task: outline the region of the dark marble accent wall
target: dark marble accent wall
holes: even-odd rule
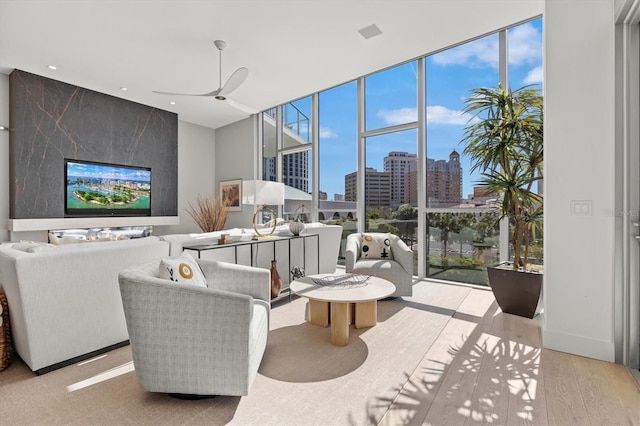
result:
[[[150,167],[152,175],[151,216],[177,216],[177,179],[178,155],[176,114],[21,71],[15,69],[10,76],[10,126],[13,130],[10,135],[10,219],[64,218],[64,158],[137,166]]]

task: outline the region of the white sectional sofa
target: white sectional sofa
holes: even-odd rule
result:
[[[29,244],[12,243],[0,245],[0,286],[4,288],[8,301],[12,334],[17,353],[34,372],[40,374],[69,363],[73,360],[103,349],[128,343],[128,336],[118,282],[118,273],[128,267],[168,256],[169,244],[156,236],[137,239],[53,246],[49,244],[32,245],[32,249],[25,251],[17,249],[29,247]]]
[[[182,253],[184,244],[217,242],[220,233],[228,233],[237,238],[252,239],[253,229],[236,229],[207,234],[177,234],[139,238],[128,240],[53,245],[45,243],[4,243],[0,245],[0,287],[4,288],[8,301],[13,339],[18,354],[35,373],[41,374],[129,342],[118,282],[118,274],[129,267],[160,259],[166,256],[176,256]],[[311,237],[305,254],[310,266],[308,273],[335,271],[342,231],[342,226],[318,224],[307,224],[304,232],[318,235],[318,240]],[[286,224],[278,229],[279,235],[291,235]],[[272,254],[263,249],[262,255],[270,258]],[[283,278],[290,275],[282,269]],[[269,263],[256,265],[268,268]],[[238,264],[248,264],[240,258]],[[212,260],[233,261],[228,259],[216,259]]]

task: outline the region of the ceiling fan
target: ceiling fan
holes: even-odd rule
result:
[[[249,72],[246,67],[243,67],[236,69],[226,82],[224,86],[222,84],[222,52],[227,45],[225,41],[217,40],[213,43],[219,51],[219,86],[217,89],[207,93],[201,94],[174,93],[172,92],[152,91],[155,93],[167,95],[192,96],[211,97],[221,101],[225,101],[230,105],[235,108],[251,114],[259,112],[257,110],[233,100],[227,97],[227,95],[239,87],[247,77]]]

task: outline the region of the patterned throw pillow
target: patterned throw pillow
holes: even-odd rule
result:
[[[202,287],[207,287],[206,279],[202,271],[196,261],[189,252],[185,251],[178,257],[166,257],[161,260],[159,270],[159,274],[160,278],[167,279],[179,283],[196,285]]]
[[[393,259],[390,247],[390,234],[386,233],[387,234],[363,234],[361,254],[361,258],[368,259],[382,259],[389,260]]]

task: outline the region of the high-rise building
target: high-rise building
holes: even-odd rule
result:
[[[409,202],[409,196],[406,185],[406,175],[411,172],[417,171],[417,155],[406,152],[402,152],[392,151],[384,159],[384,171],[391,173],[391,205],[395,206]]]
[[[418,205],[417,156],[406,152],[390,152],[384,160],[385,172],[379,172],[372,168],[367,168],[365,178],[367,194],[366,205],[387,206],[394,208],[402,204]],[[460,155],[454,150],[450,153],[449,160],[435,160],[427,158],[427,198],[430,206],[448,206],[458,204],[462,201],[462,168],[460,164]],[[345,176],[345,201],[357,201],[356,194],[357,184],[355,172]]]
[[[283,156],[283,183],[307,193],[309,193],[309,178],[308,174],[309,164],[309,156],[308,152],[297,152],[295,153],[287,154]],[[265,180],[276,181],[276,174],[275,157],[263,159],[263,172]]]
[[[299,152],[283,155],[283,183],[307,193],[310,193],[308,184],[309,180],[308,174],[309,164],[309,154],[306,150],[305,152]]]
[[[417,183],[418,185],[417,176],[417,170],[408,172],[405,176],[405,189],[406,193],[405,200],[404,204],[409,204],[417,207],[418,201],[418,194],[417,187],[418,189]]]
[[[366,168],[365,173],[365,205],[370,206],[389,206],[391,202],[391,173],[387,172],[380,172],[373,168]],[[353,172],[345,176],[345,201],[357,201],[357,172]]]
[[[435,160],[427,158],[427,195],[428,205],[433,207],[459,204],[462,199],[462,170],[459,159],[459,154],[454,150],[449,157],[449,161],[443,160]],[[417,205],[417,171],[410,171],[405,176],[405,203],[413,205]]]
[[[429,205],[448,205],[459,204],[462,199],[462,168],[460,164],[460,155],[454,149],[449,156],[449,161],[443,160],[435,160],[427,158],[427,197]]]

